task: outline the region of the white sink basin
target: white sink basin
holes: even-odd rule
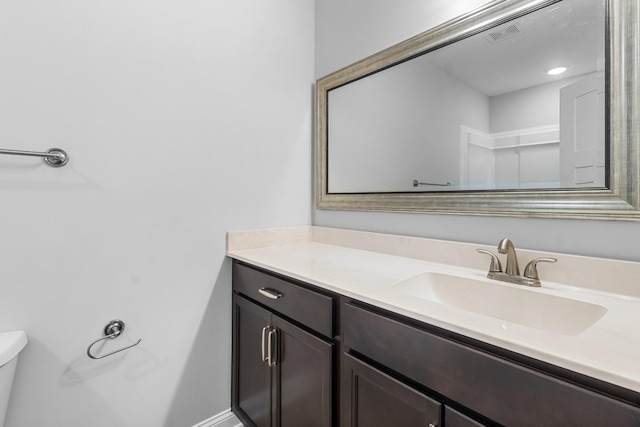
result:
[[[604,307],[599,305],[563,297],[541,293],[536,289],[503,284],[499,282],[487,281],[435,272],[425,272],[392,286],[392,290],[414,297],[440,304],[554,333],[566,335],[576,335],[587,329],[600,319],[608,310]]]

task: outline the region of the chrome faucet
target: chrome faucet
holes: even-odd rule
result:
[[[512,276],[518,276],[520,275],[518,262],[514,246],[511,240],[504,238],[499,243],[497,248],[499,253],[503,254],[507,254],[507,258],[505,270],[505,274]]]
[[[482,249],[477,249],[477,252],[491,256],[491,263],[487,277],[491,279],[522,285],[537,287],[541,287],[541,282],[538,275],[537,266],[538,262],[546,262],[553,263],[557,262],[557,258],[548,258],[546,257],[534,259],[528,263],[524,271],[524,275],[520,276],[518,261],[514,245],[509,239],[505,238],[500,241],[498,245],[498,252],[507,256],[505,271],[502,271],[502,266],[498,257],[490,251]]]

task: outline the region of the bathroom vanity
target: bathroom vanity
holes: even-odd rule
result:
[[[640,300],[633,296],[608,295],[596,290],[584,291],[591,299],[574,290],[576,301],[601,307],[606,311],[591,324],[554,329],[541,324],[524,325],[450,306],[445,301],[424,303],[419,296],[396,296],[407,281],[397,277],[421,277],[421,270],[439,270],[462,275],[474,273],[457,266],[439,264],[438,256],[464,262],[465,244],[309,227],[279,231],[229,234],[228,253],[233,259],[233,368],[232,409],[247,426],[427,426],[640,426],[640,374],[625,376],[624,370],[634,362],[627,359],[640,351],[637,332],[610,329],[614,320],[636,315],[615,313],[627,304],[630,311],[640,308]],[[380,253],[395,244],[402,251],[439,247],[439,251],[421,255],[434,261]],[[525,297],[544,292],[552,296],[554,285],[543,280],[543,291],[526,289]],[[560,256],[559,265],[576,263],[580,261]],[[610,340],[598,342],[598,328]],[[532,258],[539,254],[521,251],[523,258]],[[487,264],[480,254],[481,263],[468,259],[472,266]],[[595,360],[602,360],[601,366],[588,366]],[[498,284],[509,289],[519,285]],[[627,269],[640,268],[630,262]]]
[[[235,412],[245,423],[263,427],[275,425],[332,427],[333,408],[334,308],[334,297],[239,263],[233,263],[233,386],[232,393]]]

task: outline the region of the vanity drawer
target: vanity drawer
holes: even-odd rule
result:
[[[347,302],[343,307],[342,320],[345,346],[390,369],[502,425],[523,427],[545,425],[554,426],[599,427],[607,425],[624,426],[640,426],[640,408],[581,387],[558,378],[473,348]]]
[[[334,337],[334,298],[300,285],[238,263],[234,261],[233,268],[233,290],[250,298],[314,330],[327,337]]]

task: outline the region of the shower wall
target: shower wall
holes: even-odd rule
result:
[[[225,258],[225,232],[230,229],[310,224],[311,177],[311,97],[313,80],[314,0],[257,1],[29,0],[0,3],[0,147],[35,151],[60,146],[72,157],[68,165],[54,170],[35,158],[0,157],[0,330],[24,329],[31,339],[20,359],[6,427],[47,426],[81,427],[189,427],[229,407],[230,365],[230,264]],[[106,352],[142,339],[139,346],[101,360],[90,360],[85,354],[88,344],[101,337],[104,324],[117,317],[127,322],[124,335],[95,350]]]

